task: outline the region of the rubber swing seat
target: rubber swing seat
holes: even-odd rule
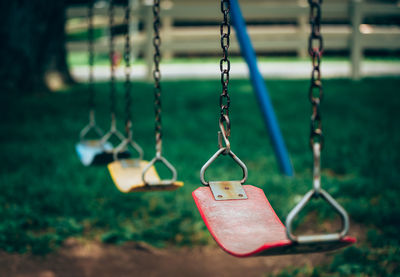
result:
[[[106,164],[112,162],[114,158],[112,150],[113,150],[113,146],[110,142],[106,142],[106,143],[102,145],[100,140],[86,140],[77,144],[76,145],[76,150],[82,164],[86,166],[95,165]],[[120,153],[119,156],[121,158],[128,158],[130,155],[130,153],[126,151],[127,152]]]
[[[183,186],[183,182],[176,181],[171,183],[164,183],[160,181],[160,178],[153,165],[148,170],[146,174],[146,179],[150,184],[145,183],[142,178],[142,173],[149,163],[149,162],[143,160],[139,162],[132,159],[128,159],[126,160],[118,160],[108,164],[108,168],[113,181],[116,186],[121,192],[125,193],[145,191],[175,190]]]
[[[217,243],[223,250],[232,255],[238,257],[264,256],[318,252],[335,250],[349,245],[355,243],[356,239],[352,237],[347,236],[338,241],[333,241],[313,243],[295,243],[288,239],[286,233],[286,229],[278,217],[268,201],[262,189],[249,185],[244,185],[243,187],[247,195],[248,199],[244,200],[234,200],[216,201],[209,187],[201,187],[195,190],[192,194],[203,220],[211,234]]]

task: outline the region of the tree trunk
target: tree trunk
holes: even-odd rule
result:
[[[51,1],[47,0],[14,0],[12,1],[1,1],[0,8],[0,16],[2,21],[0,24],[0,36],[2,40],[0,47],[0,79],[1,93],[11,90],[16,91],[23,94],[53,90],[61,86],[73,83],[73,80],[69,72],[66,60],[66,55],[65,42],[66,38],[65,31],[65,19],[66,1],[62,0]]]

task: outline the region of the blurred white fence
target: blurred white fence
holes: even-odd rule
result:
[[[324,37],[324,48],[328,50],[346,50],[350,53],[352,65],[351,73],[352,79],[359,79],[361,74],[360,68],[363,57],[364,50],[400,49],[400,2],[372,2],[364,0],[325,0],[323,6],[322,14],[324,23],[321,29]],[[309,31],[308,20],[309,10],[307,0],[282,0],[278,2],[255,0],[240,0],[243,15],[248,23],[248,31],[255,49],[259,53],[288,51],[295,52],[302,57],[306,56],[307,40]],[[221,19],[219,4],[216,0],[204,0],[200,1],[186,0],[163,0],[162,5],[162,50],[164,58],[169,58],[175,55],[196,55],[216,53],[219,51],[219,29],[217,25]],[[152,67],[152,32],[153,16],[151,8],[152,1],[131,0],[133,21],[131,27],[133,46],[136,55],[140,54],[147,58],[146,76],[150,78]],[[67,32],[72,33],[84,30],[87,26],[87,8],[83,6],[72,6],[67,9]],[[107,15],[108,7],[104,5],[99,5],[95,10],[94,26],[107,29],[108,20]],[[365,24],[365,19],[375,18],[379,20],[388,17],[398,18],[393,25],[380,24],[372,25]],[[67,46],[68,51],[87,51],[87,41],[70,41]],[[106,36],[95,42],[95,52],[108,53],[108,41]],[[122,22],[124,12],[122,6],[117,6],[115,11],[116,23]],[[238,53],[239,47],[234,35],[231,41],[231,52]],[[116,37],[116,50],[123,51],[123,37]]]

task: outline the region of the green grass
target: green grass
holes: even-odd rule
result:
[[[87,100],[86,87],[82,85],[60,93],[22,97],[5,93],[1,94],[2,126],[0,133],[0,149],[2,156],[0,163],[0,248],[10,252],[30,252],[42,254],[53,250],[68,237],[74,236],[114,243],[130,240],[145,241],[157,246],[206,244],[211,240],[191,197],[191,192],[200,185],[198,174],[201,166],[217,149],[218,113],[218,96],[221,84],[217,81],[163,81],[164,154],[176,167],[185,186],[176,192],[122,194],[114,186],[105,166],[85,168],[81,165],[74,148],[80,130],[87,122],[86,104]],[[398,236],[400,212],[399,196],[400,132],[398,125],[400,98],[396,89],[400,84],[399,78],[381,78],[354,82],[347,80],[328,80],[324,82],[325,94],[322,110],[326,142],[322,155],[323,171],[322,184],[348,211],[353,221],[363,226],[368,232],[367,240],[337,254],[329,267],[295,269],[281,274],[304,276],[315,274],[330,276],[336,271],[337,276],[363,274],[385,276],[400,274],[400,242]],[[232,133],[231,142],[233,150],[247,164],[249,171],[248,183],[262,187],[279,216],[283,219],[296,202],[311,186],[311,156],[308,144],[310,106],[306,96],[309,81],[267,81],[271,96],[296,173],[295,179],[281,176],[249,81],[245,80],[232,80],[230,84]],[[135,139],[144,148],[146,160],[154,155],[152,92],[152,84],[139,82],[133,84],[133,117]],[[98,122],[105,130],[108,126],[108,83],[97,83]],[[228,161],[222,160],[208,171],[208,178],[240,178],[241,172]],[[123,85],[118,83],[120,126],[122,131]],[[328,213],[324,207],[322,214]]]
[[[162,63],[171,64],[179,64],[202,63],[216,63],[216,61],[219,61],[219,57],[200,57],[182,58],[177,57],[170,59],[164,59]],[[258,59],[259,62],[289,62],[293,63],[298,62],[309,62],[309,58],[303,58],[287,56],[279,56],[273,57],[259,56]],[[68,63],[72,66],[87,66],[88,62],[88,57],[86,52],[75,52],[71,53],[68,53]],[[400,61],[400,57],[396,56],[380,56],[378,57],[365,57],[363,61],[370,62],[374,62],[397,63]],[[109,66],[110,62],[109,59],[109,55],[106,53],[96,53],[94,63],[98,66]],[[324,58],[324,62],[350,62],[350,58],[342,56],[328,56]],[[232,63],[244,62],[244,59],[241,57],[231,57],[230,59]],[[139,64],[145,64],[144,58],[138,58],[134,63],[134,65]]]

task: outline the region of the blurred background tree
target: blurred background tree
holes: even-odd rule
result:
[[[24,94],[41,91],[48,91],[52,88],[52,84],[48,83],[50,79],[55,80],[58,87],[67,85],[74,82],[69,72],[66,57],[65,41],[66,37],[64,28],[66,19],[65,12],[68,1],[64,0],[51,1],[43,0],[19,0],[17,1],[1,1],[0,12],[1,23],[0,26],[0,36],[2,40],[0,48],[0,54],[2,58],[2,62],[0,68],[0,84],[2,92],[10,90],[17,91]]]

